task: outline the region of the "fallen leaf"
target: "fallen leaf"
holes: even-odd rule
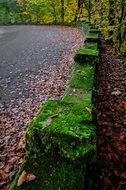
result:
[[[30,173],[29,174],[28,172],[26,181],[29,182],[37,178],[36,177],[34,174]]]
[[[24,182],[29,182],[37,178],[36,177],[34,174],[26,172],[27,171],[23,171],[21,175],[18,180],[17,185],[17,186],[21,186]]]
[[[92,109],[87,107],[86,107],[84,111],[91,114],[92,113]]]
[[[17,185],[17,186],[21,186],[26,180],[27,172],[25,171],[24,170],[18,180]]]
[[[73,92],[76,92],[76,89],[73,89]]]
[[[121,178],[125,178],[126,180],[126,172],[122,172],[120,176]]]

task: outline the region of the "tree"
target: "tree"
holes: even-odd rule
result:
[[[64,17],[65,13],[64,0],[61,0],[61,22],[64,23]]]

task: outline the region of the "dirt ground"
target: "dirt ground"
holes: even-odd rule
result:
[[[101,190],[124,190],[126,187],[126,64],[125,57],[120,55],[113,49],[111,45],[104,42],[102,45],[100,62],[98,66],[97,73],[97,78],[95,98],[95,106],[96,110],[95,111],[97,122],[97,132],[98,138],[97,142],[98,148],[97,146],[98,156],[98,179],[99,179],[96,183],[96,189]]]

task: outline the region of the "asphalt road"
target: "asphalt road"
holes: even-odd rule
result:
[[[65,29],[61,27],[49,26],[0,26],[0,103],[7,103],[18,98],[23,97],[28,97],[29,95],[27,90],[28,86],[27,80],[30,74],[36,75],[40,68],[47,67],[47,71],[49,65],[56,65],[60,62],[63,52],[69,50],[72,46],[72,39],[69,30],[65,30]]]

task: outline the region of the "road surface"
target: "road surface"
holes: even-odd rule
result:
[[[35,76],[38,75],[39,70],[46,67],[47,71],[49,66],[57,66],[60,62],[63,56],[63,52],[66,52],[70,50],[74,44],[72,35],[71,34],[71,30],[69,27],[43,26],[0,26],[0,103],[8,103],[13,100],[24,97],[27,98],[31,96],[29,89],[30,81],[31,81],[30,77],[31,74]]]

